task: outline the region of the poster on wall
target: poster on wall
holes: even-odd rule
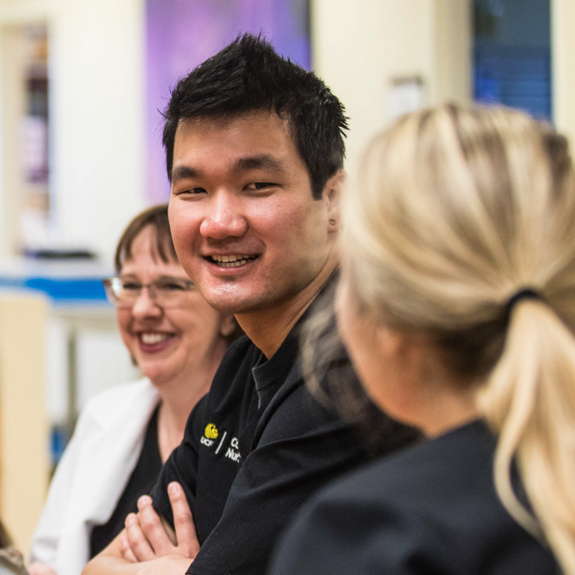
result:
[[[169,184],[166,173],[164,152],[161,142],[163,120],[161,112],[165,109],[172,89],[179,79],[244,32],[260,34],[273,44],[278,52],[307,69],[311,67],[309,0],[146,0],[146,87],[147,173],[147,196],[150,203],[166,202],[169,197]]]

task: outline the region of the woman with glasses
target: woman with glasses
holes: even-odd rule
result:
[[[324,491],[300,516],[285,539],[275,563],[274,575],[461,574],[575,575],[575,193],[575,174],[565,138],[521,112],[495,108],[466,110],[448,105],[406,116],[373,142],[362,166],[360,185],[346,198],[342,279],[338,296],[338,322],[355,367],[369,396],[392,416],[421,428],[428,440],[375,464]]]
[[[196,403],[208,390],[216,370],[229,344],[236,337],[238,328],[233,316],[221,314],[210,307],[195,288],[179,263],[172,243],[166,204],[145,210],[128,225],[118,244],[115,257],[116,277],[103,280],[108,296],[116,307],[119,330],[131,357],[145,377],[140,381],[113,387],[90,400],[80,416],[73,436],[56,471],[45,507],[32,541],[30,573],[36,575],[55,572],[59,575],[78,575],[89,559],[98,553],[123,529],[126,515],[137,510],[137,499],[152,487],[163,463],[182,440],[188,415]]]

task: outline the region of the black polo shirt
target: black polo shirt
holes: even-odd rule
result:
[[[496,445],[495,439],[482,421],[476,421],[350,474],[323,490],[306,505],[284,537],[270,575],[416,575],[420,574],[471,575],[559,575],[560,569],[548,547],[537,540],[512,518],[497,496],[493,478],[493,463]]]
[[[335,412],[322,406],[309,392],[302,378],[299,357],[299,334],[303,321],[311,312],[311,307],[294,328],[273,357],[268,360],[247,337],[240,338],[227,352],[216,374],[210,392],[197,404],[188,421],[184,440],[167,461],[151,494],[157,512],[174,524],[166,486],[172,481],[178,481],[183,486],[191,508],[202,549],[187,572],[195,575],[264,574],[275,540],[293,514],[310,495],[329,480],[366,462],[370,456],[357,437]],[[388,441],[389,446],[412,441],[414,436],[398,424],[393,424],[400,441]]]

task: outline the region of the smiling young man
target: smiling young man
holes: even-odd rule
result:
[[[173,452],[151,494],[154,510],[176,529],[177,546],[167,540],[148,499],[141,502],[140,513],[127,519],[126,532],[88,566],[85,573],[191,573],[195,575],[264,574],[277,536],[301,504],[325,482],[367,461],[369,455],[350,427],[335,412],[319,403],[308,391],[302,379],[299,337],[303,322],[312,312],[317,294],[332,290],[338,263],[337,242],[346,120],[341,104],[328,88],[313,74],[278,56],[266,42],[246,34],[197,68],[176,86],[166,112],[164,140],[172,189],[169,211],[172,234],[180,262],[206,299],[216,309],[234,313],[248,337],[236,341],[224,358],[209,392],[191,413],[183,444]],[[381,415],[384,432],[380,454],[412,441],[415,434]],[[197,553],[186,504],[191,508],[200,548]],[[347,373],[349,361],[341,357],[335,369]]]
[[[335,270],[338,262],[336,243],[338,224],[338,207],[343,175],[339,168],[327,176],[317,198],[313,195],[308,170],[296,147],[288,120],[269,110],[247,112],[237,117],[186,119],[180,123],[175,137],[170,218],[177,251],[182,254],[186,270],[206,296],[208,303],[217,309],[232,310],[252,340],[268,359],[272,357],[304,310]]]

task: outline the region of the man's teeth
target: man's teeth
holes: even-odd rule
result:
[[[141,333],[140,336],[141,341],[146,345],[153,345],[165,340],[168,339],[169,335],[165,333]]]
[[[218,263],[222,267],[238,267],[245,264],[250,260],[254,259],[258,256],[242,255],[228,255],[216,256],[212,256],[212,260]]]

